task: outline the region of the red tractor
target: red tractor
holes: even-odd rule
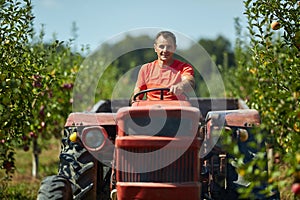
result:
[[[142,91],[135,96],[155,90],[161,90],[161,100],[153,101],[144,100],[136,101],[129,106],[127,100],[108,100],[98,102],[90,112],[70,113],[65,125],[60,158],[59,170],[57,175],[46,177],[42,182],[39,190],[38,199],[94,199],[107,200],[111,199],[126,200],[151,200],[155,199],[164,200],[174,199],[178,200],[221,199],[239,199],[237,189],[241,187],[248,187],[252,183],[244,180],[238,172],[237,167],[230,161],[232,157],[223,147],[222,139],[224,132],[229,133],[244,156],[244,161],[248,162],[255,158],[257,150],[246,145],[256,139],[250,131],[255,127],[260,125],[260,117],[256,110],[249,109],[242,101],[235,99],[190,98],[186,101],[164,100],[163,92],[168,88],[159,88]],[[279,193],[275,192],[271,195],[264,195],[260,193],[267,185],[263,183],[254,189],[255,199],[279,199]]]

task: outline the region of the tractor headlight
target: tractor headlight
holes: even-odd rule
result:
[[[248,131],[245,129],[241,128],[237,130],[237,135],[241,142],[246,142],[248,140],[249,136]]]
[[[107,134],[104,128],[99,126],[95,126],[97,127],[88,127],[83,129],[82,134],[82,141],[85,147],[90,150],[95,151],[99,150],[105,145],[106,139],[107,138],[108,138]]]

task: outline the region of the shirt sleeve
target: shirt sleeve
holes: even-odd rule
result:
[[[183,68],[181,74],[181,76],[190,76],[194,77],[194,72],[193,68],[190,64],[184,63]]]

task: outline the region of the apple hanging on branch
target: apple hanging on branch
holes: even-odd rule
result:
[[[292,192],[296,195],[299,195],[300,197],[300,183],[293,183],[292,188],[291,187]]]
[[[276,30],[280,29],[281,26],[279,22],[277,21],[273,21],[271,24],[271,28],[274,30]]]

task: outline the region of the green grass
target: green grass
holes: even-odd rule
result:
[[[15,200],[36,200],[39,187],[40,187],[40,183],[43,178],[50,175],[57,174],[60,148],[60,140],[51,139],[44,150],[43,149],[39,155],[39,173],[37,178],[32,177],[32,151],[25,152],[21,149],[16,151],[15,160],[16,169],[11,181],[6,183],[0,182],[0,199]],[[3,177],[3,172],[0,171],[0,177]]]
[[[3,193],[0,195],[1,199],[14,200],[31,200],[36,199],[37,195],[37,192],[39,188],[39,181],[34,181],[36,182],[24,183],[20,183],[12,185],[11,184],[8,188],[4,189]]]

